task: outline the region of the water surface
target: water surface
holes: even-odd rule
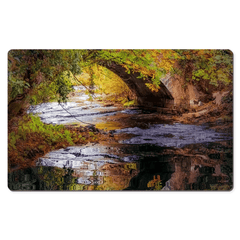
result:
[[[112,135],[126,134],[130,136],[113,144],[91,144],[84,146],[73,146],[51,152],[39,159],[34,168],[17,171],[9,174],[9,188],[15,190],[230,190],[232,186],[232,133],[217,132],[205,125],[194,125],[175,123],[164,123],[154,124],[149,122],[145,128],[134,127],[111,130]],[[77,87],[73,98],[67,104],[45,103],[31,108],[28,112],[38,113],[43,123],[60,124],[69,124],[76,123],[78,119],[90,123],[100,123],[104,118],[118,114],[124,114],[125,121],[134,120],[133,116],[145,113],[140,109],[127,109],[123,110],[113,106],[104,106],[96,100],[91,101],[82,88]],[[138,121],[136,117],[136,126]]]

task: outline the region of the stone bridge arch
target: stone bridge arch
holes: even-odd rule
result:
[[[104,65],[105,67],[113,72],[119,76],[128,86],[132,91],[136,94],[139,105],[143,106],[152,107],[156,107],[169,108],[174,106],[174,99],[172,95],[163,82],[161,82],[159,91],[157,92],[153,92],[144,84],[148,82],[151,83],[151,78],[144,80],[141,78],[137,78],[141,75],[138,73],[132,73],[128,74],[125,69],[124,67],[113,62],[112,63],[108,65]]]

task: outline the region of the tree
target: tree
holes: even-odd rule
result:
[[[122,65],[128,73],[140,72],[140,78],[152,77],[152,83],[147,83],[149,88],[156,90],[158,85],[160,84],[160,77],[167,72],[163,67],[159,67],[157,59],[160,57],[161,52],[158,50],[10,50],[8,56],[9,63],[8,68],[9,73],[8,78],[8,86],[9,96],[8,101],[9,117],[23,113],[29,103],[38,103],[50,100],[55,98],[59,101],[66,101],[67,95],[71,90],[71,85],[67,78],[70,76],[71,72],[74,76],[81,73],[81,67],[92,66],[96,64],[105,66],[113,62]]]
[[[32,97],[37,95],[38,91],[44,95],[42,97],[50,98],[53,96],[45,96],[50,93],[59,101],[66,101],[66,96],[71,90],[67,77],[70,73],[77,74],[81,73],[80,63],[81,59],[81,51],[71,50],[11,50],[8,54],[8,102],[9,118],[14,116],[23,112],[27,105],[32,99]],[[46,90],[51,88],[51,91]]]
[[[9,117],[22,113],[28,104],[43,102],[52,99],[57,99],[59,102],[66,101],[67,95],[71,90],[71,84],[68,80],[72,72],[73,76],[81,73],[81,68],[97,65],[106,66],[113,64],[122,65],[128,74],[139,72],[139,78],[147,79],[146,86],[153,91],[158,91],[161,79],[165,74],[170,72],[174,74],[182,75],[186,81],[197,82],[205,82],[217,86],[220,84],[226,85],[232,83],[233,69],[233,59],[232,52],[228,50],[133,50],[127,50],[11,50],[8,55],[9,63],[8,68],[9,72],[8,79],[8,85],[9,97],[8,101]]]
[[[216,86],[216,87],[222,84],[227,85],[232,83],[233,75],[233,53],[229,50],[174,50],[177,54],[177,59],[178,67],[173,68],[173,72],[183,76],[188,81],[198,82],[201,81],[206,81],[210,84]]]

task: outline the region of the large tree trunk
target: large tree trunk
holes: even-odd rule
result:
[[[24,99],[16,99],[16,98],[9,103],[8,106],[8,120],[10,120],[14,117],[16,117],[24,114],[29,106],[28,102],[27,102],[25,97],[22,98]]]

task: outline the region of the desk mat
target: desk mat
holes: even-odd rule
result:
[[[90,50],[23,50],[10,50],[8,54],[8,186],[10,190],[72,191],[85,190],[112,191],[121,190],[142,191],[149,190],[166,191],[183,190],[187,191],[206,190],[228,191],[233,189],[233,53],[229,50],[205,49],[177,50],[118,49]]]

